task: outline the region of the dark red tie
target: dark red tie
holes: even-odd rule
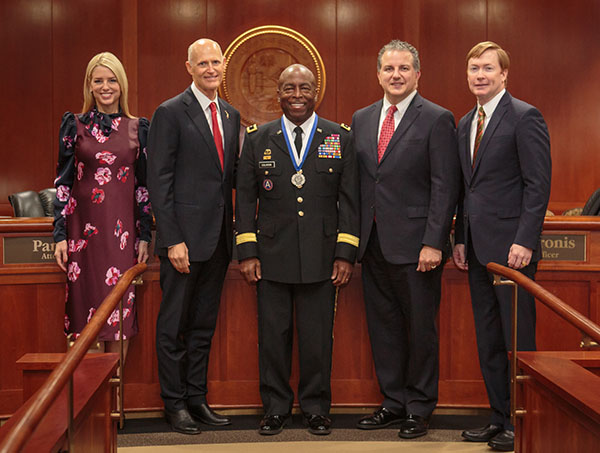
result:
[[[386,116],[382,124],[378,146],[378,162],[380,162],[391,139],[394,133],[394,114],[397,110],[397,106],[393,105],[389,107],[389,108]]]
[[[478,111],[477,127],[472,160],[472,167],[474,167],[477,153],[483,134],[484,130],[485,116],[485,111],[481,105]]]
[[[224,155],[222,138],[217,117],[217,110],[216,105],[213,101],[210,105],[212,120],[212,127],[213,135],[218,154],[222,170],[224,167]]]

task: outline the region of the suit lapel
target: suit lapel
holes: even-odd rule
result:
[[[393,135],[381,159],[380,164],[383,162],[390,153],[401,138],[407,131],[419,115],[422,104],[422,99],[417,93],[407,109]]]
[[[368,157],[373,160],[372,161],[376,167],[378,164],[378,141],[379,123],[383,101],[381,100],[375,104],[370,112],[367,124],[367,130],[372,131],[371,134],[370,143],[372,147],[371,152],[368,153]]]
[[[223,127],[224,149],[224,159],[223,168],[228,168],[229,163],[234,155],[233,153],[228,152],[229,149],[235,141],[234,132],[234,126],[230,117],[230,112],[228,111],[228,107],[219,97],[219,104],[221,115],[221,120]],[[238,152],[234,149],[234,153]]]
[[[471,154],[470,150],[471,146],[470,141],[472,120],[478,107],[474,107],[465,117],[465,125],[464,123],[465,135],[462,144],[458,143],[461,150],[460,157],[464,175],[467,179],[468,183],[470,184],[473,172]]]
[[[284,131],[282,130],[281,123],[281,117],[275,124],[274,130],[271,135],[271,141],[278,147],[279,151],[283,153],[290,158],[284,135]]]
[[[475,164],[473,168],[473,176],[476,173],[481,161],[484,157],[487,146],[491,138],[494,134],[503,117],[506,113],[508,109],[508,105],[510,102],[510,96],[507,91],[501,99],[498,105],[494,111],[490,120],[485,130],[480,144],[477,153]]]
[[[191,88],[186,89],[186,95],[183,102],[187,104],[186,112],[198,130],[210,152],[211,158],[220,171],[222,171],[221,164],[218,155],[214,139],[204,113],[199,103],[192,92]]]

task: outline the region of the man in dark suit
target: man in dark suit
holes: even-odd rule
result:
[[[399,437],[414,438],[427,434],[429,418],[436,405],[438,396],[438,335],[435,322],[440,303],[442,269],[449,252],[449,233],[457,200],[460,177],[454,119],[452,113],[420,96],[417,92],[420,69],[418,51],[406,42],[394,40],[382,48],[378,56],[377,75],[384,92],[384,99],[354,113],[352,127],[359,166],[361,194],[361,232],[359,258],[362,262],[362,273],[367,319],[376,373],[384,399],[379,409],[359,421],[357,427],[363,429],[377,429],[396,423],[400,424]]]
[[[148,139],[148,186],[156,221],[157,238],[156,251],[160,258],[160,280],[163,296],[157,322],[156,340],[159,378],[166,417],[174,430],[188,434],[200,433],[198,421],[212,425],[227,425],[231,420],[213,412],[206,403],[208,359],[219,307],[221,292],[232,250],[232,189],[234,182],[234,170],[238,154],[240,115],[232,106],[217,97],[217,91],[222,79],[223,57],[219,44],[208,39],[200,39],[189,46],[186,67],[194,82],[184,92],[160,105],[153,116]]]
[[[331,371],[332,335],[337,288],[349,282],[358,246],[359,217],[357,168],[349,128],[318,117],[314,112],[317,95],[314,75],[308,68],[297,64],[288,67],[280,75],[277,91],[283,117],[259,127],[251,126],[247,130],[239,165],[236,198],[236,243],[242,274],[249,283],[257,283],[260,389],[265,413],[258,432],[265,435],[280,433],[291,413],[294,393],[289,384],[291,365],[294,312],[297,326],[300,373],[297,397],[310,433],[320,435],[329,434],[331,422],[328,417],[331,403],[330,375]]]
[[[464,431],[462,436],[470,441],[483,442],[498,450],[512,451],[514,446],[514,428],[510,420],[509,362],[507,352],[511,347],[511,288],[493,285],[493,277],[486,270],[487,263],[494,262],[516,269],[533,280],[540,257],[540,238],[550,192],[551,166],[549,134],[541,113],[534,107],[512,97],[505,89],[510,61],[507,53],[498,45],[489,41],[476,44],[467,55],[467,79],[470,91],[477,97],[477,106],[460,120],[458,130],[459,154],[462,166],[464,189],[459,205],[456,222],[456,237],[453,257],[457,268],[468,270],[480,365],[492,411],[490,424],[482,428]],[[535,299],[525,291],[518,289],[518,350],[535,350]]]

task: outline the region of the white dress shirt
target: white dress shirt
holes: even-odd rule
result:
[[[483,130],[484,133],[495,110],[498,105],[500,100],[506,91],[506,89],[502,89],[501,91],[483,106],[483,108],[485,115]],[[477,126],[478,112],[480,105],[478,101],[477,107],[473,116],[471,127],[470,140],[470,149],[471,161],[473,157],[475,138],[476,140]]]

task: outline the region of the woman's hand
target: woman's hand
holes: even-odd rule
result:
[[[67,271],[66,264],[68,260],[68,252],[67,240],[63,240],[55,244],[55,249],[54,254],[56,261],[59,267],[66,273]]]

